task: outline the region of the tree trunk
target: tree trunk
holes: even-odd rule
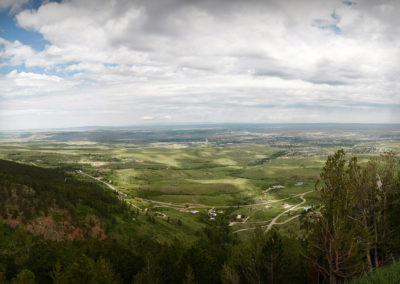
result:
[[[334,273],[335,268],[334,265],[334,259],[335,257],[333,253],[333,247],[332,240],[329,240],[329,254],[328,258],[329,266],[329,283],[332,284],[336,284],[336,277]]]
[[[336,284],[337,282],[336,276],[332,273],[330,276],[329,281],[330,284]]]
[[[372,262],[370,252],[370,246],[369,244],[366,250],[367,268],[368,272],[372,272]],[[364,227],[366,229],[368,228],[367,215],[366,217],[367,211],[366,213],[364,209],[363,215],[363,219]],[[369,243],[369,239],[368,237],[368,241]]]
[[[377,250],[378,243],[378,234],[377,221],[376,210],[376,206],[374,206],[374,212],[373,216],[374,222],[374,233],[375,237],[374,252],[375,267],[378,268],[379,266],[378,248]]]

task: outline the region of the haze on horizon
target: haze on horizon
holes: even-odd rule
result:
[[[77,127],[90,125],[117,126],[156,124],[243,123],[304,123],[327,122],[352,123],[400,123],[400,2],[392,0],[325,1],[207,0],[203,1],[189,0],[68,0],[62,1],[0,0],[0,130]]]

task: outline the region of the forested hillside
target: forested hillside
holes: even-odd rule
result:
[[[35,234],[43,235],[48,239],[57,240],[72,239],[70,240],[83,239],[89,235],[96,238],[105,238],[108,230],[113,226],[116,217],[121,215],[127,219],[130,213],[125,202],[119,200],[115,194],[95,184],[78,180],[64,169],[47,169],[0,160],[0,217],[4,223],[14,227],[20,225]]]
[[[136,232],[132,223],[135,213],[113,192],[93,183],[81,180],[69,169],[45,169],[0,160],[0,206],[1,210],[0,237],[0,283],[13,283],[312,283],[339,283],[356,278],[398,260],[400,253],[399,235],[400,231],[399,211],[400,195],[400,168],[398,159],[390,152],[368,162],[359,163],[356,158],[347,158],[343,151],[339,151],[328,158],[315,188],[321,198],[321,203],[301,215],[301,230],[295,234],[283,234],[274,228],[267,232],[261,228],[256,229],[248,240],[242,241],[232,233],[225,216],[221,215],[198,231],[197,240],[190,245],[176,239],[168,243],[155,241],[150,235],[144,236]]]

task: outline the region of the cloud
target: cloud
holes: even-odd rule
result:
[[[153,120],[153,117],[151,116],[143,116],[139,118],[142,120]]]
[[[380,114],[373,118],[400,122],[400,117],[386,115],[399,105],[400,41],[399,3],[392,1],[276,1],[185,1],[181,0],[93,1],[70,0],[61,2],[45,2],[36,10],[22,10],[14,18],[19,27],[40,33],[49,43],[43,50],[37,51],[19,41],[0,40],[1,66],[17,70],[0,77],[2,85],[1,94],[9,100],[30,96],[22,105],[28,109],[41,109],[51,117],[52,108],[62,108],[64,114],[71,113],[80,118],[75,123],[89,124],[97,119],[100,124],[138,124],[146,117],[151,117],[153,121],[198,122],[214,120],[218,122],[247,120],[253,122],[284,121],[366,121],[372,119],[365,107]],[[15,107],[9,102],[7,108]]]
[[[4,77],[0,78],[0,82],[2,90],[0,94],[0,98],[17,98],[23,96],[48,95],[54,95],[58,93],[62,92],[66,90],[71,90],[75,85],[75,83],[64,79],[54,75],[50,75],[40,74],[28,72],[18,72],[15,70],[13,70]]]
[[[11,10],[9,11],[13,13],[17,11],[21,8],[21,6],[29,2],[29,0],[0,0],[0,10],[9,9]]]

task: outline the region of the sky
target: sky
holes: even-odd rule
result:
[[[388,0],[321,1],[257,0],[66,0],[62,1],[0,0],[0,130],[55,128],[86,126],[120,126],[162,124],[236,123],[400,123],[400,1]]]

